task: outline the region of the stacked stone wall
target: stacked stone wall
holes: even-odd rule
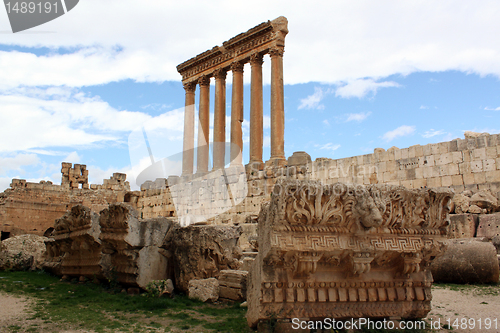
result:
[[[61,185],[56,185],[49,181],[42,181],[38,183],[31,183],[21,179],[12,179],[11,188],[0,194],[0,231],[9,233],[10,237],[21,234],[33,234],[42,235],[50,228],[54,226],[54,221],[64,215],[66,211],[78,204],[86,205],[94,212],[98,213],[103,209],[107,208],[110,203],[124,202],[126,193],[130,190],[128,182],[125,182],[125,175],[116,173],[102,185],[90,185],[91,189],[85,188],[71,188],[69,182]]]
[[[386,151],[378,148],[371,154],[339,159],[319,158],[312,162],[308,154],[302,152],[294,153],[288,160],[288,166],[281,168],[270,168],[263,170],[246,169],[246,187],[235,186],[236,182],[241,180],[241,173],[225,170],[226,178],[216,171],[195,179],[174,177],[167,179],[159,179],[144,184],[138,198],[138,208],[144,219],[160,216],[178,216],[176,208],[180,203],[184,210],[181,215],[191,214],[200,217],[204,216],[211,222],[216,224],[233,223],[239,224],[247,222],[254,223],[262,204],[270,200],[273,187],[278,179],[319,180],[326,184],[341,182],[353,184],[377,184],[400,185],[407,188],[440,187],[453,188],[456,194],[468,189],[474,193],[483,190],[488,190],[498,198],[500,194],[500,135],[484,135],[422,146],[417,145],[402,149],[392,148]],[[244,200],[233,205],[228,194],[228,187],[237,189],[236,195],[241,195],[240,191],[247,191]],[[173,198],[181,198],[176,202]]]
[[[328,159],[316,159],[308,169],[311,178],[321,180],[327,183],[343,182],[358,184],[378,184],[400,185],[410,188],[433,187],[452,187],[457,193],[468,189],[475,193],[479,190],[489,190],[496,196],[500,190],[500,135],[496,135],[483,135],[422,146],[417,145],[402,149],[392,148],[386,151],[382,149],[375,149],[375,153],[336,160]]]

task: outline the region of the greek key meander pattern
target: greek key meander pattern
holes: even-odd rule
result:
[[[424,239],[420,236],[367,236],[361,237],[342,235],[328,235],[312,234],[314,235],[302,234],[299,235],[291,233],[277,233],[271,236],[271,245],[282,250],[302,250],[325,251],[339,249],[348,249],[357,251],[364,250],[398,251],[403,252],[416,252],[420,251],[426,246],[432,246],[436,243],[431,239]]]

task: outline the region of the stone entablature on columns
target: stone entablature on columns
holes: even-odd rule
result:
[[[243,120],[243,66],[250,61],[252,65],[252,79],[250,149],[250,164],[258,164],[257,170],[263,169],[262,154],[263,137],[262,78],[262,57],[266,54],[270,54],[272,67],[271,84],[271,117],[272,121],[271,138],[271,155],[270,166],[274,167],[286,164],[284,153],[284,113],[283,64],[284,40],[287,33],[287,19],[281,16],[272,21],[265,22],[225,42],[221,46],[217,46],[177,66],[177,70],[182,76],[183,85],[200,83],[200,123],[199,130],[206,129],[207,133],[203,137],[198,134],[198,173],[208,172],[208,148],[208,136],[208,117],[209,113],[208,98],[208,86],[203,86],[202,82],[208,78],[217,76],[230,70],[233,72],[232,102],[231,113],[231,164],[241,164],[243,143],[241,124]],[[222,134],[226,124],[221,118],[226,109],[222,105],[225,92],[225,80],[216,80],[216,97],[214,115],[214,141],[219,147],[224,140]],[[214,170],[223,167],[224,152],[215,147],[214,152]],[[183,175],[188,175],[190,157],[186,157],[183,167]],[[183,136],[192,136],[192,132],[186,131]],[[190,138],[184,138],[184,142],[189,142]]]
[[[177,70],[182,76],[182,82],[190,82],[195,81],[200,77],[204,75],[211,75],[217,69],[224,68],[228,69],[235,61],[246,63],[249,61],[251,55],[255,53],[267,54],[271,48],[280,47],[284,47],[284,41],[285,37],[288,32],[287,26],[288,20],[282,16],[274,20],[262,23],[244,33],[242,33],[223,43],[223,46],[217,46],[190,59],[177,66]]]

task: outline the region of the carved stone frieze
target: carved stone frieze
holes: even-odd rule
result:
[[[104,256],[108,264],[104,269],[104,275],[110,279],[115,279],[121,284],[145,288],[148,282],[155,280],[160,280],[169,278],[168,258],[163,255],[160,246],[165,235],[173,223],[170,218],[162,218],[140,219],[137,211],[128,204],[122,203],[110,205],[100,213],[99,221],[101,229],[100,239],[102,243]]]
[[[429,263],[444,250],[449,216],[449,203],[453,195],[453,191],[430,189],[409,190],[402,187],[382,185],[360,186],[341,184],[326,185],[313,181],[280,181],[275,185],[270,204],[263,206],[259,218],[259,252],[250,273],[248,323],[254,327],[259,321],[271,319],[335,317],[339,319],[353,317],[424,317],[430,309],[432,277],[428,268]]]
[[[99,237],[100,230],[98,220],[98,214],[92,212],[89,208],[79,204],[73,207],[60,218],[55,221],[53,236],[53,241],[47,242],[47,259],[46,268],[55,273],[70,277],[78,277],[83,276],[89,278],[102,277],[101,260],[101,243]]]
[[[216,69],[229,68],[232,62],[238,61],[247,62],[253,53],[258,52],[262,54],[268,53],[270,49],[283,48],[285,37],[288,32],[286,17],[278,17],[277,19],[265,22],[224,42],[222,46],[217,46],[190,59],[177,66],[177,70],[182,76],[183,82],[197,80],[200,75],[211,75]]]

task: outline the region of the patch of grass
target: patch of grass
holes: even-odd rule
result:
[[[39,319],[45,324],[61,322],[67,324],[104,333],[109,332],[155,332],[159,330],[168,332],[171,326],[195,332],[220,332],[243,333],[250,332],[245,319],[246,309],[240,308],[238,303],[233,306],[206,304],[179,294],[175,298],[161,297],[149,297],[145,294],[133,296],[118,292],[118,289],[94,284],[89,281],[84,283],[60,282],[59,278],[43,272],[11,272],[1,271],[0,276],[0,291],[32,297],[37,300],[28,319],[32,320]],[[14,327],[9,328],[11,332],[16,332],[23,327]]]

